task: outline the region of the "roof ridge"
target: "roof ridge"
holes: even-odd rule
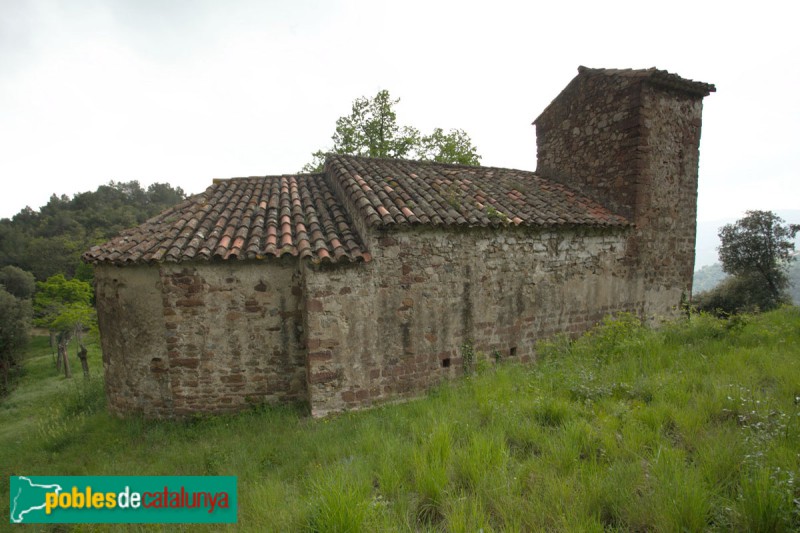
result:
[[[516,169],[512,169],[508,167],[501,167],[478,165],[469,165],[461,163],[449,163],[425,160],[420,160],[405,158],[379,157],[375,157],[347,154],[342,154],[331,152],[325,154],[327,160],[328,157],[342,157],[381,162],[381,161],[390,162],[404,162],[417,165],[442,166],[453,168],[476,169],[507,170],[514,170],[526,172],[534,172],[529,170]]]
[[[630,225],[629,220],[581,192],[531,171],[496,167],[487,167],[396,159],[333,154],[326,159],[327,178],[336,183],[334,189],[351,212],[351,216],[371,227],[398,227],[413,226],[419,223],[434,226],[495,226],[507,224],[530,226],[586,225],[604,227]]]
[[[298,178],[321,177],[325,172],[318,172],[314,173],[295,173],[277,174],[258,176],[238,176],[226,178],[212,178],[212,186],[218,183],[222,183],[237,180],[246,180],[269,179]]]

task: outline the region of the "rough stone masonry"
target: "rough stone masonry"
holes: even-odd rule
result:
[[[538,163],[536,172],[507,169],[330,155],[321,174],[222,179],[200,194],[84,254],[84,260],[94,264],[98,313],[109,407],[114,413],[164,417],[233,411],[260,403],[305,402],[314,417],[417,395],[439,382],[462,374],[462,347],[468,343],[476,353],[523,361],[535,360],[535,342],[559,332],[579,334],[609,314],[626,311],[647,319],[674,315],[681,301],[691,295],[702,99],[716,88],[660,70],[580,69],[577,75],[536,120]]]

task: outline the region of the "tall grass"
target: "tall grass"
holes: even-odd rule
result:
[[[105,413],[100,380],[64,379],[55,375],[48,352],[34,344],[19,388],[0,405],[0,462],[5,474],[114,475],[237,475],[239,479],[239,523],[235,526],[179,526],[176,530],[319,531],[795,531],[800,527],[800,312],[796,307],[727,321],[699,315],[649,330],[629,315],[611,319],[580,339],[556,338],[538,345],[539,362],[529,366],[484,361],[477,353],[474,370],[462,379],[438,387],[421,400],[313,421],[291,407],[263,408],[230,416],[201,417],[181,422],[116,419]],[[36,531],[117,531],[119,526],[34,527]],[[167,531],[157,526],[127,526],[128,531]],[[7,484],[0,484],[0,507],[8,504]],[[99,354],[94,350],[92,367],[99,368]]]

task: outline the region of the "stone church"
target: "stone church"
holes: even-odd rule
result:
[[[682,299],[690,296],[693,270],[702,99],[716,88],[660,70],[614,70],[579,67],[577,75],[535,121],[538,159],[536,171],[329,155],[322,173],[217,180],[205,191],[84,254],[84,260],[95,265],[96,296],[109,408],[117,414],[140,413],[149,417],[178,417],[196,413],[233,411],[264,402],[305,402],[314,416],[417,395],[441,380],[463,374],[462,346],[508,360],[533,361],[535,342],[559,332],[581,333],[609,314],[629,311],[647,320],[674,314]]]

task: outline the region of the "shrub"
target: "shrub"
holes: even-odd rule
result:
[[[712,313],[718,316],[724,316],[747,312],[754,312],[772,310],[784,303],[788,303],[784,297],[776,298],[767,289],[762,280],[754,276],[731,276],[725,280],[712,290],[696,295],[693,303],[698,311]]]

